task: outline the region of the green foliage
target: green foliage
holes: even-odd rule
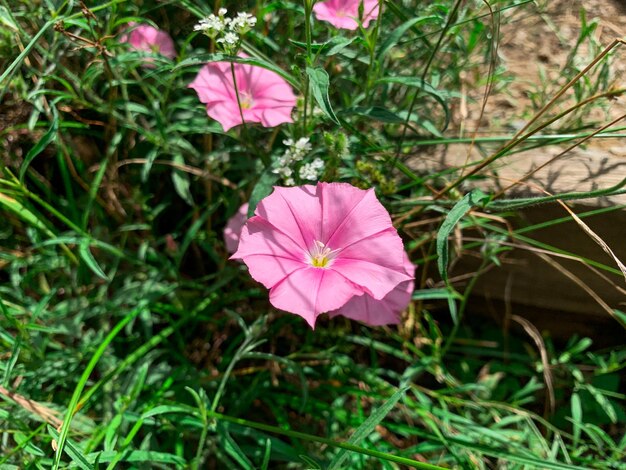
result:
[[[472,253],[486,270],[515,242],[578,260],[616,277],[617,269],[541,243],[531,236],[535,227],[513,228],[501,223],[525,206],[623,193],[626,182],[596,191],[507,200],[471,188],[481,177],[480,170],[523,148],[582,138],[586,135],[557,132],[588,128],[589,96],[610,93],[610,59],[601,62],[595,76],[576,81],[564,121],[547,116],[522,136],[488,136],[470,140],[491,156],[472,166],[422,173],[413,165],[426,146],[466,143],[454,120],[466,74],[484,75],[484,62],[493,60],[498,19],[508,11],[532,11],[530,1],[380,1],[384,14],[368,27],[346,32],[306,16],[313,2],[261,1],[228,3],[228,9],[253,12],[259,23],[243,40],[244,57],[221,54],[207,37],[193,31],[194,23],[225,2],[105,2],[94,6],[72,2],[0,2],[0,422],[0,468],[386,468],[618,468],[625,459],[623,374],[626,350],[597,350],[589,338],[572,338],[565,346],[545,335],[547,363],[527,338],[463,316],[480,270],[457,283],[447,272],[457,253]],[[345,181],[375,191],[392,214],[418,272],[413,300],[401,326],[371,329],[343,319],[321,320],[313,333],[300,318],[273,310],[262,287],[250,279],[244,266],[229,260],[223,239],[224,225],[243,202],[250,202],[249,215],[280,180],[271,163],[286,150],[284,139],[311,138],[310,156],[324,159],[323,181]],[[259,65],[282,76],[301,97],[292,123],[269,129],[247,124],[225,132],[187,87],[200,67],[211,60]],[[174,37],[178,56],[173,60],[130,49],[119,40],[130,21],[156,24]],[[592,35],[596,24],[581,16],[582,33],[567,59],[562,80],[576,77],[581,51],[599,52]],[[544,83],[529,96],[539,109],[564,83]],[[503,89],[509,79],[497,66],[482,81]],[[456,230],[477,236],[455,240],[458,251],[448,248]],[[550,393],[554,394],[556,412],[543,412]],[[546,386],[546,372],[555,378],[553,391]]]

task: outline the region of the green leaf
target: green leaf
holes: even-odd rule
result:
[[[599,390],[591,385],[588,384],[583,386],[593,397],[602,410],[607,414],[612,423],[617,424],[617,415],[615,409],[611,403],[605,395]]]
[[[367,117],[381,122],[390,123],[403,123],[406,121],[402,117],[386,108],[378,106],[372,106],[368,107],[355,107],[344,109],[338,113],[343,116],[356,115]]]
[[[193,415],[196,411],[195,409],[189,406],[181,405],[175,404],[177,405],[161,405],[157,406],[142,414],[142,419],[157,416],[162,414],[177,413]]]
[[[26,172],[32,161],[52,142],[56,140],[58,128],[58,115],[55,107],[52,106],[51,109],[53,118],[49,129],[48,130],[37,143],[27,154],[23,161],[19,171],[19,179],[21,183],[23,183]]]
[[[53,469],[58,469],[61,461],[61,456],[66,444],[69,446],[68,454],[72,449],[71,443],[67,440],[72,420],[77,409],[81,394],[85,387],[93,370],[108,346],[121,330],[143,310],[143,305],[126,314],[123,319],[116,324],[99,345],[83,372],[74,390],[63,419],[63,423],[57,437],[57,449],[54,456]],[[49,430],[53,436],[57,436],[56,431],[49,426]]]
[[[357,429],[353,434],[348,441],[349,444],[354,445],[359,445],[361,441],[367,437],[374,429],[388,414],[396,404],[405,394],[409,387],[404,387],[399,389],[380,407],[371,414]],[[332,460],[327,468],[330,470],[338,470],[342,468],[342,465],[348,455],[348,451],[344,449],[341,449]]]
[[[356,36],[349,38],[342,36],[336,36],[324,43],[311,43],[311,51],[316,54],[321,54],[328,56],[336,55],[356,40],[360,42],[363,40]],[[307,50],[307,44],[308,43],[289,39],[290,42],[304,50]]]
[[[410,19],[392,30],[394,31],[383,41],[377,54],[377,59],[380,60],[386,55],[388,51],[396,45],[403,37],[409,29],[420,23],[440,19],[436,16],[429,16],[425,17],[419,17]]]
[[[342,36],[336,36],[326,43],[331,47],[327,51],[322,51],[325,56],[332,56],[337,54],[355,41],[362,42],[362,38],[355,36],[351,38],[347,38]]]
[[[582,421],[583,414],[581,401],[580,396],[577,392],[574,392],[571,397],[571,412],[573,424],[573,444],[576,449],[578,447],[580,438]]]
[[[8,9],[3,6],[0,6],[0,23],[11,29],[16,32],[19,31],[18,25],[15,22],[12,15]]]
[[[447,215],[437,235],[436,246],[438,257],[438,264],[439,272],[443,280],[447,283],[448,279],[447,270],[449,258],[448,245],[448,237],[458,222],[475,206],[484,204],[490,197],[477,188],[468,193],[458,202],[454,206]]]
[[[335,123],[339,125],[340,124],[332,108],[328,94],[330,82],[329,81],[329,77],[326,71],[320,67],[307,67],[306,72],[310,80],[311,90],[316,101],[321,109],[326,115],[330,119]]]
[[[85,238],[80,242],[78,249],[79,254],[81,258],[92,272],[102,279],[108,281],[108,278],[93,256],[90,250],[90,243],[89,239]]]
[[[45,457],[46,453],[32,442],[33,435],[27,436],[20,432],[16,432],[13,434],[13,438],[20,448],[25,452],[31,455],[38,457]],[[0,468],[4,468],[1,464]]]
[[[264,171],[259,180],[256,184],[250,196],[248,212],[248,217],[252,217],[259,201],[271,194],[274,185],[278,180],[278,175],[272,172],[271,167]]]
[[[157,148],[151,148],[146,155],[146,162],[143,164],[141,172],[141,180],[143,183],[147,182],[150,171],[154,162],[158,156],[158,152]]]
[[[265,450],[263,460],[261,465],[261,469],[264,470],[268,470],[271,454],[271,439],[267,438],[266,441]]]
[[[172,171],[172,181],[176,192],[188,205],[193,206],[194,204],[193,198],[190,189],[190,182],[188,174],[181,170],[174,168]],[[173,159],[174,162],[180,164],[184,164],[184,160],[181,155],[176,155]]]
[[[452,93],[440,91],[427,82],[418,77],[397,76],[399,77],[385,77],[376,81],[379,83],[386,83],[399,84],[420,89],[420,90],[434,98],[441,106],[445,115],[445,121],[442,131],[447,128],[450,121],[450,111],[447,102],[453,95]]]
[[[123,451],[123,457],[119,457],[120,451],[115,450],[110,451],[94,452],[86,455],[85,458],[89,464],[93,464],[97,461],[100,463],[108,463],[118,459],[118,462],[139,463],[147,464],[147,468],[155,468],[153,464],[168,464],[174,466],[169,468],[186,468],[187,462],[182,457],[168,453],[162,452],[143,450],[127,450]],[[70,464],[70,469],[76,465]]]
[[[462,299],[461,295],[452,289],[440,288],[438,289],[431,289],[417,290],[413,292],[412,299],[415,300],[431,300],[456,299]]]
[[[19,201],[8,196],[0,192],[0,206],[11,212],[32,226],[40,230],[47,235],[51,237],[55,237],[55,235],[42,220],[42,218],[37,215]]]
[[[229,433],[226,426],[220,426],[218,430],[222,443],[227,454],[231,456],[240,466],[246,470],[254,470],[255,467]]]
[[[94,468],[92,464],[88,460],[81,450],[77,448],[73,441],[68,438],[64,442],[63,449],[76,465],[78,465],[81,469],[86,470],[93,470]],[[52,426],[48,425],[48,431],[57,442],[57,445],[59,445],[59,434]],[[60,453],[60,448],[56,451]],[[55,463],[56,466],[56,460]]]

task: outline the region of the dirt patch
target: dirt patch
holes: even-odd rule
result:
[[[559,0],[525,5],[502,13],[498,57],[511,79],[491,94],[481,118],[483,88],[468,83],[465,92],[465,105],[456,107],[453,122],[459,137],[479,137],[511,136],[519,130],[572,78],[618,37],[626,36],[626,2],[603,0]],[[505,310],[531,318],[537,326],[568,335],[574,332],[599,337],[615,323],[610,314],[589,292],[595,293],[611,308],[624,309],[624,280],[567,256],[552,256],[549,261],[541,257],[539,251],[528,246],[508,252],[502,259],[503,265],[481,276],[474,292],[489,302],[494,301],[507,306]],[[604,137],[591,139],[583,145],[567,150],[576,140],[560,143],[556,141],[508,155],[480,172],[486,179],[469,181],[462,191],[478,186],[490,191],[507,188],[526,175],[535,172],[521,184],[515,185],[506,191],[507,196],[556,194],[596,190],[617,185],[626,177],[626,137]],[[533,232],[530,237],[565,253],[572,253],[611,267],[616,265],[582,229],[572,221]],[[579,135],[590,133],[626,113],[626,94],[615,99],[603,99],[568,118],[563,118],[540,132],[546,136],[554,133]],[[479,162],[500,148],[506,142],[461,144],[433,148],[409,163],[420,171],[431,172]],[[595,68],[578,91],[583,98],[602,92],[607,87],[626,88],[626,45],[620,45],[613,51],[609,69]],[[626,259],[626,211],[585,218],[593,230],[612,247],[620,259]],[[522,224],[533,225],[567,216],[566,211],[556,205],[543,205],[520,213]],[[577,203],[576,213],[598,207],[626,203],[626,195],[587,199]],[[577,102],[573,87],[542,117],[542,123]],[[479,261],[465,255],[458,259],[452,274],[461,274],[476,271]],[[570,322],[574,313],[582,320],[570,329],[563,330],[562,325]],[[503,308],[494,308],[499,318]],[[625,119],[614,126],[626,126]],[[586,38],[580,36],[586,27]]]
[[[468,84],[463,105],[456,108],[453,121],[459,137],[480,137],[511,135],[520,129],[579,71],[589,64],[602,50],[626,32],[626,6],[619,1],[597,0],[558,0],[513,8],[502,13],[498,57],[510,77],[510,81],[492,93],[480,118],[483,88]],[[617,185],[626,176],[626,140],[607,136],[590,140],[571,150],[567,149],[577,140],[527,150],[507,156],[482,172],[486,180],[472,184],[494,189],[506,189],[524,175],[534,172],[524,184],[515,185],[507,195],[555,193],[596,190]],[[577,91],[583,98],[601,93],[605,87],[626,88],[626,45],[619,45],[611,55],[610,67],[603,69],[603,62],[591,71],[587,79],[581,79],[578,91],[573,87],[537,122],[544,122],[575,103]],[[580,135],[590,133],[624,114],[626,110],[626,95],[615,98],[603,98],[567,117],[559,120],[540,133],[555,134]],[[425,159],[423,155],[411,165],[422,171],[455,167],[481,160],[495,151],[503,142],[470,146],[465,144],[433,149]],[[587,203],[594,206],[626,203],[626,196],[593,199]],[[626,119],[611,127],[626,126]]]

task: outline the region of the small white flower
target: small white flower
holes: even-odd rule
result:
[[[311,144],[309,142],[309,138],[302,137],[294,144],[296,145],[292,144],[297,150],[303,152],[307,152],[311,150],[312,148]]]
[[[218,15],[221,17],[225,16],[227,12],[227,9],[225,8],[220,8],[218,11]]]
[[[223,37],[218,39],[217,42],[232,46],[237,44],[239,40],[239,36],[236,34],[232,32],[226,32]]]
[[[285,185],[294,185],[296,181],[291,177],[294,172],[293,168],[311,151],[312,147],[308,138],[301,138],[296,141],[293,139],[289,138],[282,141],[286,148],[283,154],[279,157],[275,157],[273,165],[273,173],[281,176]],[[301,179],[313,179],[317,179],[317,173],[319,169],[323,167],[323,161],[318,158],[313,162],[302,167],[298,173]],[[309,176],[305,178],[301,175]]]
[[[248,13],[244,12],[239,12],[236,17],[232,19],[229,25],[230,29],[239,33],[240,34],[244,34],[255,26],[257,21],[256,17]]]
[[[318,179],[324,167],[324,162],[319,158],[317,158],[310,163],[302,165],[299,171],[299,175],[300,179],[313,181]]]
[[[212,14],[211,15],[199,21],[199,23],[194,26],[194,31],[201,31],[208,36],[213,38],[217,36],[220,32],[224,30],[225,25],[222,19]]]

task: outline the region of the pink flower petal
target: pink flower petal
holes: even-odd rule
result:
[[[269,289],[296,269],[307,267],[305,252],[287,235],[278,230],[269,221],[257,216],[253,216],[246,223],[242,229],[238,249],[231,257],[231,259],[243,259],[250,271],[251,276]]]
[[[252,217],[246,222],[241,231],[240,242],[236,252],[231,258],[236,259],[240,259],[247,256],[263,254],[290,258],[304,262],[306,261],[305,252],[291,236],[279,230],[267,220],[257,215]]]
[[[121,38],[121,42],[126,42],[136,50],[151,52],[156,52],[168,58],[173,59],[176,55],[174,43],[168,33],[159,30],[149,25],[140,25],[136,26],[136,23],[132,22],[128,26],[134,29]]]
[[[294,260],[290,258],[272,255],[249,255],[244,258],[246,264],[253,279],[262,284],[269,289],[274,287],[297,270],[305,268],[307,265],[299,260]]]
[[[212,63],[204,66],[199,72],[196,77],[187,87],[194,89],[198,95],[199,99],[202,103],[218,103],[224,101],[231,101],[237,97],[234,94],[234,88],[232,84],[232,77],[226,73],[230,65],[227,63]]]
[[[360,290],[344,277],[331,270],[308,267],[293,272],[270,290],[270,301],[274,307],[296,314],[304,318],[310,326],[314,328],[317,316],[324,312],[334,310],[342,306],[353,296],[363,294]]]
[[[288,188],[275,187],[273,193],[260,202],[253,217],[247,221],[242,231],[238,249],[232,258],[241,259],[248,265],[252,277],[270,288],[270,300],[274,306],[302,316],[313,327],[318,314],[340,308],[353,297],[368,294],[375,299],[382,299],[402,283],[413,279],[403,265],[405,255],[401,240],[392,224],[389,216],[372,191],[365,191],[344,183],[319,183],[315,186],[310,185]],[[396,294],[392,294],[389,303],[393,304]]]
[[[405,310],[409,303],[414,289],[414,281],[411,280],[400,283],[389,293],[382,300],[377,300],[367,294],[350,299],[344,306],[333,312],[329,312],[331,317],[341,315],[351,319],[363,322],[371,326],[378,326],[390,324],[396,324],[400,322],[400,313]],[[415,268],[406,255],[404,264],[407,275],[413,276]]]
[[[362,0],[328,0],[324,2],[319,2],[314,5],[313,10],[317,19],[331,23],[334,27],[342,29],[355,30],[358,28],[359,8]],[[379,7],[378,0],[363,0],[363,13],[362,26],[367,28],[372,20],[375,20],[379,14]]]
[[[272,109],[266,109],[262,111],[260,121],[264,127],[274,127],[280,124],[293,122],[291,115],[292,108],[274,108]]]
[[[207,115],[221,124],[225,133],[226,132],[236,126],[242,123],[239,109],[236,104],[233,108],[233,101],[223,101],[212,104],[208,104],[206,108]]]
[[[296,104],[297,99],[290,86],[280,75],[261,67],[244,64],[223,62],[213,62],[202,67],[197,76],[188,86],[196,91],[201,102],[207,104],[207,114],[214,119],[221,123],[225,131],[242,123],[241,114],[245,123],[260,123],[266,127],[273,127],[283,123],[292,122],[291,113]],[[233,79],[232,69],[234,69],[235,81]],[[236,81],[237,92],[234,90]]]
[[[412,279],[406,272],[403,265],[403,245],[395,229],[388,229],[384,231],[353,244],[347,248],[342,250],[334,261],[330,268],[340,273],[361,287],[375,299],[381,299],[402,282]]]
[[[230,254],[236,252],[239,242],[241,231],[247,219],[248,203],[244,203],[239,209],[228,221],[224,230],[224,238],[227,250]]]
[[[273,193],[258,204],[255,213],[266,220],[283,233],[288,234],[293,241],[298,245],[303,252],[312,247],[315,240],[320,240],[319,220],[321,219],[321,212],[320,201],[316,194],[316,187],[311,185],[287,188],[281,187],[274,187]]]
[[[391,220],[387,211],[377,199],[373,189],[365,191],[344,183],[320,183],[320,196],[322,203],[322,212],[323,228],[321,240],[331,248],[344,247],[391,227]]]

